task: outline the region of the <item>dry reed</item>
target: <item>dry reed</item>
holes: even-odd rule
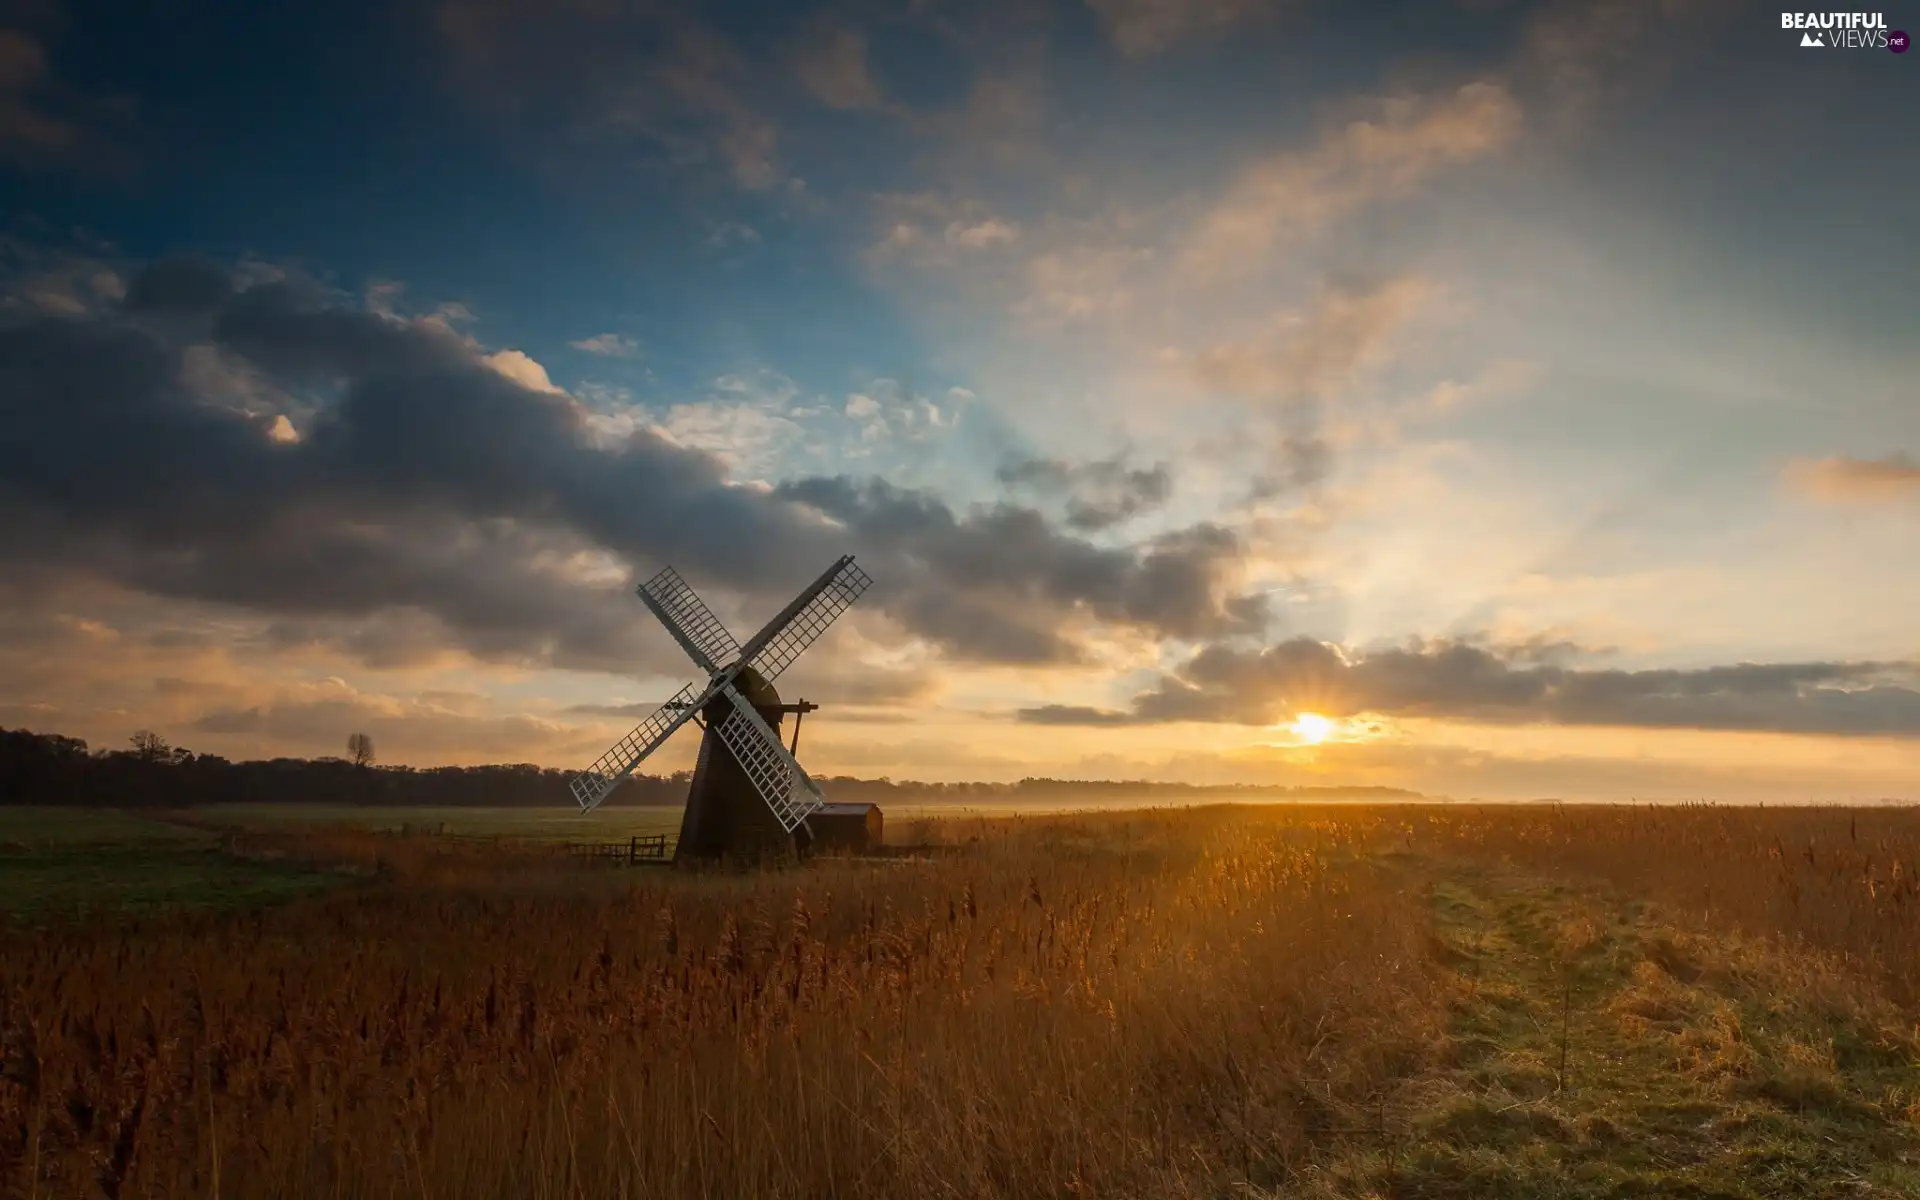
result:
[[[336,835],[311,852],[365,857],[375,879],[348,894],[240,916],[186,916],[0,935],[6,1083],[0,1085],[0,1158],[10,1190],[39,1195],[797,1196],[1203,1194],[1234,1180],[1276,1181],[1317,1144],[1367,1120],[1377,1092],[1437,1043],[1443,1009],[1426,962],[1427,913],[1357,851],[1378,819],[1269,810],[984,823],[964,854],[896,865],[828,862],[791,874],[682,876],[565,872],[555,863]]]

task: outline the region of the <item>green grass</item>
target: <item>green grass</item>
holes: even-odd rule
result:
[[[0,853],[62,846],[150,844],[215,844],[212,834],[125,810],[86,808],[0,806]]]
[[[311,894],[343,883],[348,875],[295,863],[251,861],[222,853],[217,832],[170,823],[157,817],[108,809],[0,807],[0,919],[31,921],[117,911],[146,911],[177,907],[249,908]]]
[[[1584,892],[1482,866],[1448,863],[1432,888],[1437,956],[1458,980],[1445,1066],[1407,1083],[1386,1136],[1323,1165],[1312,1178],[1312,1194],[1392,1198],[1538,1197],[1908,1197],[1920,1195],[1920,1072],[1911,1022],[1816,962],[1767,946],[1681,929],[1639,901]]]
[[[214,848],[171,848],[156,846],[63,847],[49,850],[0,855],[0,913],[7,918],[32,920],[107,912],[142,911],[184,907],[207,907],[243,910],[308,895],[342,884],[350,878],[346,873],[288,863],[259,863],[231,857]]]

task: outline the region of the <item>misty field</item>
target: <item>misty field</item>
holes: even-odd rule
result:
[[[214,853],[273,870],[331,873],[327,889],[256,906],[96,909],[81,918],[0,923],[0,1193],[10,1196],[1348,1196],[1352,1197],[1920,1195],[1920,815],[1904,810],[1274,805],[949,821],[932,826],[949,850],[920,860],[820,860],[798,870],[746,874],[584,866],[518,846],[290,823],[242,835],[121,828],[160,853]]]

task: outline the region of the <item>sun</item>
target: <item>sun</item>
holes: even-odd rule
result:
[[[1312,712],[1303,712],[1298,714],[1288,729],[1303,743],[1316,745],[1322,743],[1334,732],[1336,722],[1326,717]]]

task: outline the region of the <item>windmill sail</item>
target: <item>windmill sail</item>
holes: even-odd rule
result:
[[[570,780],[571,791],[584,812],[598,807],[637,766],[722,692],[731,704],[724,718],[705,726],[737,763],[785,832],[791,834],[825,803],[824,795],[783,745],[768,720],[732,683],[750,670],[759,676],[755,688],[771,683],[853,603],[873,582],[847,555],[841,558],[804,590],[742,648],[678,572],[668,566],[635,589],[644,603],[708,677],[704,686],[690,682],[584,772]],[[786,711],[769,686],[770,712]]]
[[[697,691],[695,684],[689,683],[585,771],[570,780],[570,789],[583,811],[591,811],[606,799],[620,782],[694,714],[715,689],[711,683],[705,693]]]
[[[855,564],[851,554],[840,559],[759,632],[741,653],[748,665],[771,683],[871,586],[872,579]]]
[[[670,565],[637,588],[640,598],[702,669],[710,673],[735,662],[741,657],[740,647],[716,616],[677,572]]]
[[[729,684],[720,689],[732,703],[733,709],[716,730],[785,831],[791,832],[825,802],[823,795],[750,702]]]

